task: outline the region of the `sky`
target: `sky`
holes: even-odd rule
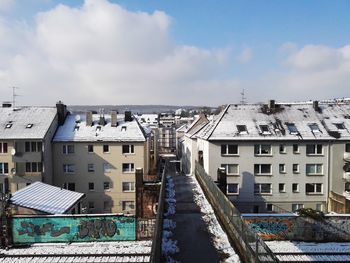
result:
[[[287,1],[271,0],[241,1],[225,0],[219,1],[179,0],[175,1],[163,0],[80,0],[0,0],[0,101],[12,100],[12,87],[18,87],[16,100],[18,105],[53,105],[60,100],[69,105],[100,104],[158,104],[215,106],[230,103],[240,103],[243,89],[247,103],[265,102],[270,99],[283,102],[350,97],[350,1],[330,0]]]

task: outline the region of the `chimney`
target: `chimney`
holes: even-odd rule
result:
[[[315,111],[319,111],[319,103],[316,99],[314,102],[313,100],[313,107]]]
[[[93,112],[90,111],[86,112],[86,126],[93,126],[92,113]]]
[[[117,127],[117,112],[115,111],[111,111],[111,126],[113,127]]]
[[[132,118],[131,111],[125,111],[125,122],[128,122],[134,120]]]
[[[56,103],[57,112],[58,118],[58,125],[63,125],[68,112],[67,113],[67,108],[65,104],[64,104],[60,101]]]
[[[11,108],[12,107],[12,103],[10,102],[3,102],[2,105],[3,108]]]
[[[268,108],[271,109],[275,109],[275,100],[269,100],[268,103]]]

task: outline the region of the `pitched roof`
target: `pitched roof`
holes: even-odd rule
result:
[[[117,120],[118,124],[117,127],[111,127],[111,115],[107,114],[104,115],[106,123],[105,125],[99,125],[98,123],[100,116],[99,114],[92,114],[93,122],[93,126],[86,126],[86,115],[73,114],[67,116],[64,125],[60,126],[57,131],[55,135],[53,140],[54,142],[77,141],[103,141],[138,142],[142,142],[146,140],[143,132],[141,128],[135,119],[131,121],[124,121],[124,114],[117,114]]]
[[[12,194],[10,202],[15,205],[33,209],[47,213],[52,214],[62,214],[66,212],[76,203],[85,196],[85,194],[64,189],[54,186],[50,185],[40,182],[36,182]]]
[[[56,116],[57,112],[56,108],[52,107],[22,107],[17,109],[9,108],[0,108],[0,139],[44,139],[45,136]]]

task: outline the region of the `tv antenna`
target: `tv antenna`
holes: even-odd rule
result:
[[[243,88],[241,94],[240,92],[241,96],[241,99],[240,103],[244,105],[245,104],[246,104],[245,90]]]
[[[15,109],[16,97],[21,96],[17,94],[16,93],[16,89],[19,89],[19,87],[11,87],[12,89],[12,105],[13,109]]]

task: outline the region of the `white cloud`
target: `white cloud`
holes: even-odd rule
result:
[[[103,0],[86,0],[83,6],[76,8],[60,5],[48,11],[37,14],[33,28],[23,24],[14,26],[0,22],[0,37],[7,35],[7,42],[0,45],[0,81],[6,86],[19,86],[23,95],[20,99],[21,104],[51,105],[60,99],[69,104],[168,104],[214,104],[226,102],[227,98],[210,99],[217,91],[211,87],[220,89],[221,85],[225,86],[228,81],[217,79],[227,68],[228,50],[224,49],[213,50],[203,49],[193,46],[178,45],[171,37],[169,31],[172,19],[162,11],[156,11],[151,14],[143,12],[131,12],[116,4]],[[230,94],[235,91],[231,88]]]
[[[0,11],[9,11],[15,4],[15,0],[0,0]]]
[[[238,58],[238,62],[241,64],[246,64],[250,62],[252,58],[253,54],[251,48],[244,48],[242,52],[241,53]]]

